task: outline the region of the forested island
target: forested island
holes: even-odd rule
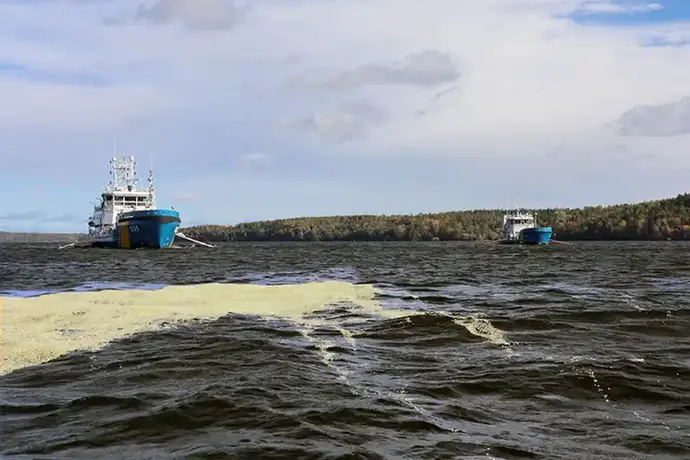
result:
[[[385,241],[488,240],[497,239],[502,221],[504,210],[474,210],[414,215],[368,215],[317,217],[305,217],[227,225],[207,225],[190,227],[182,230],[190,236],[216,242],[223,241]],[[690,238],[690,194],[682,194],[674,198],[630,204],[588,207],[576,209],[546,209],[528,210],[537,213],[538,224],[553,227],[554,233],[553,238],[561,240],[685,240]]]

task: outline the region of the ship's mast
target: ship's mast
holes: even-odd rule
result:
[[[137,182],[135,169],[136,163],[133,156],[126,158],[124,155],[120,158],[114,158],[110,161],[112,178],[109,184],[110,190],[115,191],[134,191]]]
[[[153,181],[153,173],[152,169],[149,170],[148,183],[148,196],[149,206],[154,207],[155,207],[155,195]]]

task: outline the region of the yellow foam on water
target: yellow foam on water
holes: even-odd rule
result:
[[[82,350],[97,350],[111,341],[134,333],[161,329],[164,324],[200,319],[213,320],[230,313],[251,314],[299,319],[330,304],[350,302],[361,306],[365,311],[399,317],[402,313],[384,312],[375,298],[375,291],[372,285],[355,285],[343,282],[330,281],[295,285],[266,286],[242,284],[207,284],[187,286],[172,286],[157,290],[104,291],[75,293],[61,293],[31,298],[0,298],[0,320],[2,324],[0,331],[0,375],[25,367],[46,362],[73,351]]]

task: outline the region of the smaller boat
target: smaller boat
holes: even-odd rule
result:
[[[500,235],[499,243],[504,244],[522,244],[527,245],[548,244],[551,242],[551,238],[553,231],[551,227],[542,227],[537,225],[536,216],[528,212],[512,211],[507,213],[503,217],[503,222]]]

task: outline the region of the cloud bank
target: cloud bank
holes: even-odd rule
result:
[[[100,188],[115,136],[120,147],[143,158],[153,155],[162,195],[215,196],[229,183],[266,188],[265,180],[299,196],[325,186],[334,190],[320,194],[336,201],[352,195],[353,174],[364,177],[363,168],[376,168],[377,187],[366,191],[384,197],[376,209],[313,201],[312,206],[259,202],[242,205],[261,210],[255,217],[279,217],[293,213],[387,212],[502,205],[503,196],[513,196],[520,185],[515,173],[527,181],[559,175],[546,200],[539,191],[525,192],[529,205],[574,205],[661,196],[681,191],[680,172],[690,168],[687,146],[690,140],[690,17],[667,2],[583,0],[376,0],[279,2],[275,0],[244,2],[226,0],[86,1],[59,0],[40,2],[0,2],[0,174],[74,184],[70,204],[44,203],[38,198],[26,205],[50,213],[48,206],[58,206],[57,214],[71,214]],[[400,203],[401,191],[413,181],[419,187],[413,210]],[[572,196],[584,177],[604,177],[586,195]],[[204,218],[201,200],[185,200],[186,211],[194,219]],[[232,205],[223,213],[226,221],[255,216]],[[644,178],[645,188],[632,187],[620,177]],[[183,180],[204,191],[179,191]],[[4,215],[27,211],[14,204]],[[455,174],[441,177],[438,164]]]

